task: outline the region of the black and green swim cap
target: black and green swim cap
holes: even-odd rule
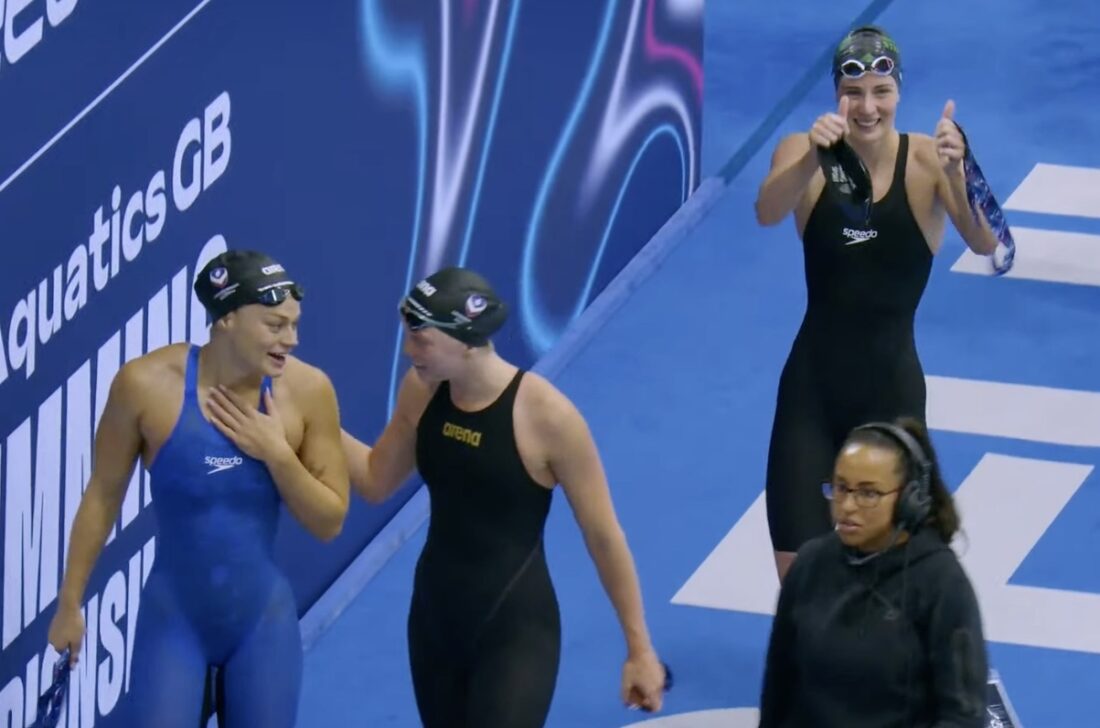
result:
[[[844,37],[835,51],[832,66],[834,85],[838,86],[842,77],[858,78],[869,72],[894,77],[900,88],[902,77],[900,53],[894,40],[881,28],[871,25],[856,27]]]

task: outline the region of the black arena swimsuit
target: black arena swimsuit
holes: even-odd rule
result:
[[[553,493],[532,479],[521,460],[514,435],[513,410],[516,394],[524,372],[520,370],[497,400],[482,410],[470,413],[453,406],[447,381],[441,384],[417,424],[417,466],[430,494],[431,514],[426,544],[417,564],[408,627],[411,672],[420,716],[425,728],[539,728],[544,725],[556,683],[560,654],[560,616],[544,553],[543,532]]]

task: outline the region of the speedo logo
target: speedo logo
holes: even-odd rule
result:
[[[849,245],[864,242],[876,238],[878,234],[877,230],[857,230],[849,228],[844,228],[842,234],[850,241],[845,245]]]
[[[206,474],[212,474],[231,469],[244,463],[241,456],[223,457],[205,456],[204,463],[211,468]]]

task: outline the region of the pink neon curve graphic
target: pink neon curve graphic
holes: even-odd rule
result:
[[[703,95],[703,72],[698,59],[688,51],[681,47],[664,43],[656,37],[654,19],[656,0],[649,0],[647,4],[644,38],[644,45],[646,57],[653,60],[672,60],[685,67],[691,78],[697,97],[701,102]]]
[[[449,264],[487,266],[487,273],[500,277],[503,293],[515,295],[521,346],[531,354],[543,353],[582,310],[614,266],[640,246],[647,231],[654,230],[690,195],[698,177],[702,67],[691,37],[701,40],[702,0],[589,0],[574,7],[587,26],[598,20],[597,35],[578,30],[578,46],[566,49],[582,63],[572,78],[553,79],[539,94],[505,81],[512,65],[522,68],[544,51],[513,40],[526,24],[546,33],[550,5],[512,0],[359,0],[363,5],[363,49],[368,74],[390,94],[401,93],[391,107],[415,110],[418,124],[411,130],[419,153],[406,276],[410,280]],[[512,258],[496,260],[480,241],[512,236],[519,243]],[[538,131],[551,136],[542,142],[518,141],[515,133],[529,114],[540,115]],[[381,5],[388,5],[407,22],[413,20],[420,27],[400,32],[386,24]],[[397,345],[391,375],[390,408],[394,398],[400,355]],[[494,135],[500,109],[521,109],[521,114],[501,114],[504,135]],[[560,123],[542,118],[549,111]]]
[[[541,353],[549,348],[568,322],[578,317],[590,300],[603,264],[607,243],[619,212],[617,202],[631,183],[634,165],[657,135],[669,135],[679,152],[681,189],[680,202],[688,198],[697,176],[698,152],[695,96],[702,88],[691,89],[691,73],[684,73],[681,63],[653,63],[645,54],[645,0],[632,0],[626,8],[612,0],[607,12],[617,12],[620,27],[625,26],[625,37],[601,57],[601,89],[583,101],[589,119],[584,135],[575,135],[571,130],[561,137],[559,150],[568,149],[582,166],[577,172],[580,184],[564,184],[559,172],[560,155],[555,157],[544,178],[544,185],[557,187],[553,213],[547,213],[549,193],[541,194],[524,249],[519,308],[525,333],[532,348]],[[535,259],[550,260],[567,250],[589,256],[591,262],[582,277],[572,273],[558,274],[554,292],[532,273]],[[543,213],[554,216],[548,227],[571,220],[578,231],[599,224],[598,232],[590,233],[595,246],[585,249],[543,233]],[[665,19],[649,13],[651,23]]]
[[[628,76],[639,71],[630,67],[642,65],[641,54],[631,50],[644,46],[645,31],[642,20],[643,0],[634,0],[631,5],[626,37],[620,47],[610,91],[606,97],[603,113],[579,189],[579,201],[585,210],[608,183],[608,174],[613,164],[622,157],[632,135],[652,124],[650,117],[656,112],[670,112],[679,117],[682,132],[686,138],[688,173],[684,181],[684,198],[688,196],[691,180],[695,180],[697,163],[695,132],[693,127],[690,97],[683,84],[679,88],[659,69],[651,69],[646,83],[634,92],[628,90]]]

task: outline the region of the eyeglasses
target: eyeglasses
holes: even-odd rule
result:
[[[868,72],[873,72],[878,75],[883,76],[888,76],[894,71],[895,65],[893,59],[887,56],[879,56],[871,61],[868,65],[857,59],[850,59],[843,62],[839,68],[841,74],[847,78],[856,79],[860,78]]]
[[[843,485],[834,484],[830,481],[824,481],[822,485],[823,495],[828,500],[842,500],[849,495],[852,495],[857,506],[864,509],[870,509],[878,505],[884,496],[897,492],[901,489],[882,491],[867,487],[853,489]]]
[[[302,301],[304,297],[304,291],[301,286],[293,282],[283,282],[258,290],[256,296],[256,302],[269,306],[275,306],[284,302],[288,297],[293,296],[295,300]]]

